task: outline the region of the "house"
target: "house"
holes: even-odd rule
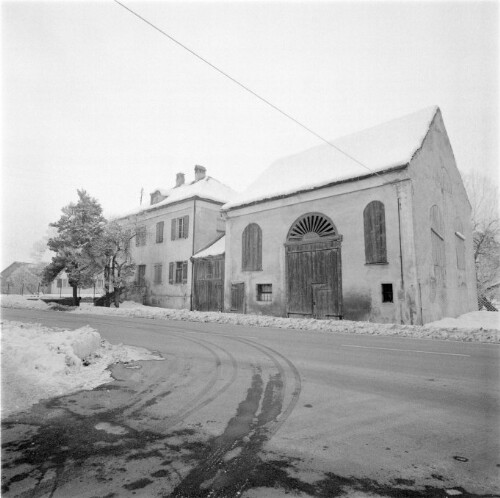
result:
[[[131,245],[131,258],[137,266],[135,286],[128,294],[127,298],[159,307],[192,309],[193,265],[190,258],[195,254],[212,243],[224,233],[225,224],[220,211],[221,206],[233,198],[235,192],[214,178],[207,175],[205,167],[197,165],[194,170],[194,180],[186,184],[184,173],[177,173],[175,184],[171,189],[158,188],[151,193],[149,205],[140,207],[117,220],[122,225],[133,228],[135,235]]]
[[[454,157],[439,108],[432,107],[276,161],[243,193],[222,207],[226,219],[225,272],[225,311],[295,317],[333,318],[411,324],[421,324],[478,309],[470,221],[471,208]]]
[[[73,297],[73,288],[69,283],[68,277],[65,271],[63,269],[57,276],[47,287],[44,293],[59,297]],[[98,297],[104,294],[104,283],[103,274],[101,273],[95,277],[95,282],[92,287],[84,288],[78,288],[78,297],[91,297],[93,298]]]
[[[15,261],[2,271],[0,275],[1,287],[1,294],[33,294],[43,290],[41,287],[41,280],[38,269],[36,264]]]

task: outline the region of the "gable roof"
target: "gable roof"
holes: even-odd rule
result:
[[[238,198],[225,204],[222,209],[226,210],[283,196],[292,195],[300,191],[313,190],[336,182],[354,179],[394,168],[406,166],[421,146],[428,132],[435,115],[440,109],[435,105],[394,120],[331,141],[331,143],[363,164],[365,168],[326,143],[302,152],[280,159],[271,164],[256,181],[251,184]]]
[[[169,189],[155,189],[153,193],[158,191],[167,198],[155,204],[144,206],[139,206],[121,216],[124,217],[131,215],[150,211],[165,206],[194,198],[199,198],[209,200],[223,204],[233,199],[236,194],[234,190],[210,176],[207,176],[202,179],[185,184]]]
[[[21,262],[15,261],[3,270],[2,269],[1,275],[0,273],[1,278],[7,278],[13,274],[14,272],[20,268],[25,267],[31,267],[35,265],[32,263]]]

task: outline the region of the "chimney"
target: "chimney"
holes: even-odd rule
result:
[[[195,181],[198,181],[204,179],[206,175],[206,168],[202,166],[198,165],[196,165],[195,168]]]
[[[184,173],[179,172],[176,176],[176,187],[178,187],[184,184],[185,182],[185,177]]]

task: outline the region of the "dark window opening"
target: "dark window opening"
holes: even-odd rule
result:
[[[164,223],[163,221],[156,223],[156,243],[161,243],[163,242],[164,228]]]
[[[272,284],[257,284],[257,301],[268,301],[266,302],[272,301]]]
[[[391,303],[393,302],[393,288],[392,284],[381,284],[382,290],[382,302],[386,302]]]

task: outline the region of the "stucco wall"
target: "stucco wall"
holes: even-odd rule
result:
[[[421,302],[422,314],[424,323],[440,319],[444,316],[454,317],[466,312],[477,309],[477,297],[470,217],[470,205],[453,154],[440,112],[438,112],[421,149],[413,159],[408,170],[413,186],[413,211],[415,231],[415,246],[417,266],[417,276]],[[445,270],[442,286],[436,278],[433,263],[430,224],[430,211],[433,204],[439,207],[444,223]],[[462,222],[465,239],[465,271],[457,267],[455,223],[456,217]]]
[[[246,289],[246,312],[286,316],[285,243],[288,231],[297,218],[309,212],[318,212],[330,217],[343,239],[342,246],[342,275],[344,319],[369,320],[381,322],[400,322],[402,306],[398,303],[398,298],[404,301],[405,297],[401,292],[400,277],[401,273],[397,189],[394,185],[382,183],[405,179],[405,172],[398,172],[347,184],[339,185],[228,212],[228,220],[226,226],[226,260],[225,309],[230,310],[231,283],[244,282]],[[369,265],[365,264],[363,211],[367,204],[374,200],[382,201],[385,206],[388,264]],[[262,230],[262,271],[242,271],[242,234],[245,227],[251,222],[259,224]],[[256,290],[259,283],[273,285],[272,303],[256,301]],[[381,283],[392,283],[394,292],[394,303],[382,303]]]
[[[192,254],[193,236],[193,202],[192,200],[147,213],[142,213],[136,216],[128,218],[128,224],[135,227],[146,226],[147,231],[146,242],[145,246],[135,246],[135,239],[132,240],[131,248],[132,258],[136,265],[146,265],[146,286],[145,293],[135,293],[134,298],[142,301],[146,304],[177,309],[190,307],[191,291],[191,263],[188,264],[187,284],[169,284],[169,262],[188,261]],[[189,231],[188,238],[171,240],[171,219],[181,217],[189,214]],[[164,221],[164,231],[163,242],[156,243],[156,223]],[[162,264],[162,281],[159,285],[154,283],[154,264]]]
[[[204,248],[220,236],[222,232],[217,232],[217,221],[220,216],[220,210],[221,204],[217,204],[201,200],[196,200],[195,244],[194,253],[195,253]]]

